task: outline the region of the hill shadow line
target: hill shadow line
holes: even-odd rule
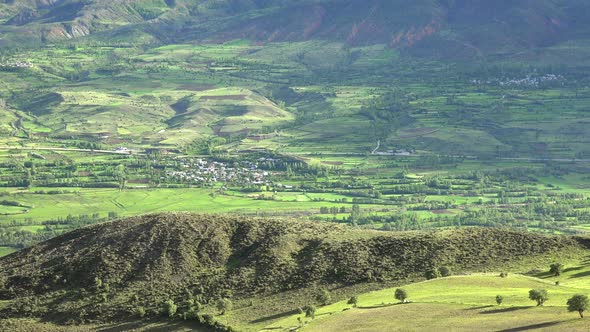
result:
[[[477,310],[489,308],[494,307],[494,305],[486,305],[482,306],[474,307],[463,309],[466,311]]]
[[[528,309],[531,307],[507,307],[509,308],[504,308],[491,310],[485,311],[480,312],[480,314],[495,314],[513,312],[515,311]]]
[[[259,318],[254,320],[250,321],[250,323],[261,323],[266,321],[271,320],[282,318],[297,314],[298,312],[298,310],[292,310],[290,311],[284,312],[273,315],[268,316]]]
[[[584,271],[586,272],[582,272],[571,275],[570,278],[577,278],[586,277],[590,276],[590,271]]]
[[[400,305],[408,304],[410,303],[391,303],[387,304],[377,305],[361,306],[357,306],[357,309],[372,309],[383,308]]]
[[[534,330],[548,327],[560,324],[563,321],[552,321],[554,322],[549,322],[534,324],[519,327],[501,330],[497,332],[514,332],[523,331]]]
[[[562,273],[565,273],[575,271],[581,270],[585,268],[585,266],[579,266],[577,267],[570,267],[563,270]]]

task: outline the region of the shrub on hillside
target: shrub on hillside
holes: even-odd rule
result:
[[[146,311],[144,307],[140,306],[134,309],[134,315],[140,318],[141,318],[145,317],[146,313]]]
[[[555,276],[560,276],[563,270],[563,265],[560,263],[554,263],[550,265],[550,273],[551,273]]]
[[[326,289],[321,289],[316,295],[316,301],[321,305],[325,305],[323,306],[330,304],[331,300],[331,296],[330,292]]]
[[[537,306],[543,306],[546,300],[547,302],[548,298],[548,292],[544,289],[533,289],[529,291],[529,299],[530,299],[537,302]]]
[[[449,267],[445,266],[440,266],[438,270],[441,277],[447,277],[452,275],[451,269]]]
[[[348,300],[347,304],[354,306],[352,307],[357,307],[358,302],[358,298],[357,296],[353,296]]]
[[[441,277],[440,271],[438,269],[434,268],[425,272],[425,278],[428,280],[435,279]]]
[[[226,298],[222,298],[218,300],[217,299],[216,306],[217,310],[220,312],[220,315],[223,315],[228,311],[232,310],[233,306],[233,304],[231,300]]]
[[[177,306],[174,302],[173,300],[169,300],[165,301],[162,307],[162,314],[170,318],[173,318],[177,311]]]
[[[315,306],[311,305],[307,305],[309,306],[305,306],[303,309],[305,313],[305,316],[313,319],[315,318],[316,309],[317,310]]]
[[[396,297],[394,298],[398,300],[402,303],[405,303],[407,298],[408,298],[408,294],[407,291],[401,288],[397,288],[394,295]]]

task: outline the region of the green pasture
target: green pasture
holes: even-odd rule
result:
[[[563,270],[559,276],[555,276],[547,271],[534,273],[533,276],[547,282],[553,283],[557,282],[561,285],[569,287],[573,287],[583,289],[590,289],[590,260],[586,258],[577,264],[565,264]]]
[[[409,304],[389,306],[367,310],[363,309],[353,309],[335,315],[319,316],[301,331],[375,331],[424,331],[433,330],[456,331],[522,331],[526,330],[545,331],[554,331],[558,329],[562,331],[582,331],[590,328],[590,323],[577,317],[577,313],[567,313],[565,308],[555,307],[524,307],[488,306],[472,307],[458,304],[436,303],[413,303]]]
[[[538,325],[539,328],[557,325],[565,327],[589,327],[577,318],[577,313],[568,313],[565,307],[567,299],[575,294],[590,294],[590,280],[586,274],[581,275],[579,271],[589,271],[588,266],[574,267],[560,278],[562,282],[558,287],[551,279],[547,280],[516,274],[510,274],[504,279],[495,274],[482,274],[448,277],[402,286],[409,293],[408,304],[398,304],[394,297],[395,288],[391,288],[358,295],[358,307],[354,308],[342,301],[318,309],[315,321],[299,315],[294,315],[266,327],[265,330],[286,330],[299,326],[298,317],[309,324],[305,326],[304,331],[336,331],[343,328],[349,331],[407,330],[414,331],[429,329],[436,327],[460,331],[470,330],[474,326],[479,326],[484,330],[496,330]],[[544,307],[538,308],[528,297],[528,290],[538,288],[547,289],[549,298]],[[502,306],[495,303],[496,295],[502,295],[504,299]],[[569,273],[575,270],[578,274]]]
[[[11,215],[15,215],[24,213],[27,211],[27,207],[13,206],[0,205],[0,215],[6,215],[4,216]]]

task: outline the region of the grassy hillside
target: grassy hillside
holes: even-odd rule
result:
[[[455,276],[407,285],[402,288],[408,291],[410,304],[398,304],[393,296],[395,288],[358,295],[358,307],[353,308],[344,301],[320,308],[314,321],[304,318],[309,324],[304,327],[303,331],[337,331],[343,329],[350,331],[421,331],[436,328],[460,331],[470,331],[475,326],[484,331],[511,330],[549,330],[560,329],[571,331],[587,329],[590,325],[584,320],[579,319],[577,313],[568,313],[565,307],[568,298],[576,294],[590,294],[590,283],[587,278],[580,276],[566,282],[563,277],[559,286],[549,281],[521,275],[513,275],[503,278],[496,275],[485,275]],[[546,289],[550,296],[544,307],[535,307],[534,302],[527,298],[529,289]],[[302,316],[293,316],[268,327],[285,329],[289,326],[298,326],[297,318]],[[502,295],[504,300],[500,306],[495,303],[496,295]],[[571,268],[588,271],[587,264]]]
[[[1,297],[4,302],[3,317],[37,317],[56,322],[100,322],[133,318],[140,306],[147,317],[158,318],[164,301],[173,300],[178,306],[178,315],[189,311],[188,299],[197,300],[205,306],[196,317],[202,322],[213,324],[208,315],[214,315],[220,322],[245,329],[262,328],[310,301],[318,287],[329,287],[340,297],[361,289],[373,289],[404,280],[421,280],[426,271],[442,266],[449,266],[455,271],[489,271],[520,266],[537,266],[555,260],[567,260],[583,253],[585,240],[568,237],[554,237],[508,230],[471,228],[452,232],[414,232],[394,234],[354,229],[326,223],[183,214],[160,214],[139,217],[83,228],[2,258],[0,267]],[[235,304],[235,310],[222,316],[214,307],[219,298],[230,298]]]
[[[101,325],[97,324],[69,325],[65,326],[41,321],[31,318],[24,318],[22,319],[4,319],[0,320],[0,329],[7,331],[24,331],[47,332],[88,332],[100,330],[106,330],[114,332],[136,331],[139,332],[169,331],[180,332],[211,332],[213,330],[194,322],[176,321],[143,321],[114,323]]]
[[[421,331],[435,329],[441,329],[457,331],[472,331],[476,328],[482,331],[518,331],[522,330],[553,331],[557,328],[563,331],[578,331],[585,330],[590,327],[587,320],[581,320],[573,315],[566,312],[565,308],[544,307],[540,308],[530,307],[505,307],[481,309],[454,304],[417,304],[413,304],[380,309],[364,310],[356,310],[325,320],[318,320],[301,331],[339,331],[343,329],[350,331]]]

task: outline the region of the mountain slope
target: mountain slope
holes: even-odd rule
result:
[[[116,1],[108,0],[98,1],[52,0],[33,1],[25,0],[23,1],[13,1],[0,4],[0,19],[3,18],[6,33],[11,33],[16,35],[26,33],[29,38],[33,36],[43,41],[49,41],[82,37],[101,31],[112,30],[130,24],[136,24],[156,19],[171,10],[171,6],[166,1]]]
[[[578,0],[499,1],[429,0],[410,1],[402,0],[358,0],[260,1],[237,1],[233,0],[196,2],[182,0],[122,1],[105,0],[95,1],[64,0],[60,1],[40,1],[19,0],[0,4],[3,38],[18,39],[17,33],[28,38],[36,36],[42,40],[70,39],[107,31],[106,39],[116,35],[127,35],[130,40],[136,38],[138,33],[151,36],[143,41],[179,42],[208,39],[217,41],[244,38],[267,42],[324,39],[345,42],[351,45],[386,44],[392,47],[412,50],[418,55],[438,53],[445,56],[470,56],[505,50],[547,46],[583,35],[588,27],[583,15],[590,7],[586,2]]]
[[[396,234],[357,230],[338,225],[284,220],[254,219],[238,217],[182,214],[160,214],[139,217],[83,228],[6,257],[0,260],[0,299],[12,301],[1,312],[2,317],[36,316],[55,321],[74,320],[81,322],[128,318],[136,307],[145,307],[150,315],[156,315],[163,302],[170,298],[182,304],[188,294],[195,294],[203,304],[213,304],[219,297],[230,297],[237,301],[320,285],[349,285],[419,278],[428,270],[441,265],[452,266],[454,271],[494,269],[529,258],[578,253],[583,246],[581,240],[567,237],[553,237],[501,229],[468,229],[450,232]],[[273,310],[261,304],[247,311],[252,316],[260,309]],[[299,304],[291,300],[294,309]]]

